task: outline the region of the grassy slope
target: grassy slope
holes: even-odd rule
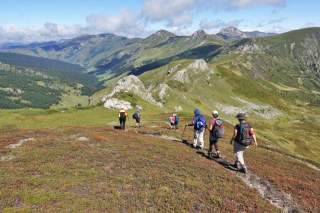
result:
[[[243,56],[234,55],[230,55],[219,59],[210,63],[210,68],[214,73],[209,81],[206,74],[200,75],[193,75],[191,84],[182,85],[177,82],[172,82],[166,71],[177,64],[181,64],[181,67],[186,66],[193,61],[187,60],[177,61],[165,66],[143,74],[140,78],[144,81],[146,85],[156,85],[166,82],[171,88],[169,95],[166,99],[166,108],[167,112],[173,111],[175,106],[181,105],[185,112],[191,112],[195,107],[199,107],[207,114],[214,110],[219,103],[229,106],[240,106],[242,105],[233,98],[238,97],[256,104],[269,105],[283,112],[281,116],[273,119],[264,119],[252,113],[250,115],[252,124],[256,127],[259,137],[269,142],[270,145],[281,149],[291,154],[316,162],[320,162],[319,154],[320,150],[317,143],[319,135],[318,131],[320,118],[318,108],[313,106],[308,106],[304,104],[299,104],[299,96],[293,96],[297,98],[292,99],[290,95],[286,96],[282,96],[279,88],[275,87],[272,82],[264,79],[256,79],[253,81],[247,66],[244,62]],[[222,113],[223,117],[233,123],[235,114],[226,114]],[[315,94],[307,93],[311,97],[317,96]],[[297,91],[285,91],[290,94]]]
[[[7,213],[15,210],[52,211],[88,211],[92,212],[111,211],[122,211],[126,210],[130,212],[139,211],[181,212],[198,211],[207,212],[214,211],[230,212],[243,211],[257,212],[276,211],[270,204],[260,198],[254,190],[249,189],[237,179],[219,166],[196,154],[188,148],[179,144],[171,144],[159,139],[144,137],[133,132],[123,134],[106,128],[78,128],[59,131],[45,131],[33,132],[32,136],[36,136],[36,141],[28,143],[16,150],[9,153],[17,157],[12,161],[0,164],[1,169],[0,190],[0,209]],[[76,140],[80,135],[90,138],[90,142],[80,142]],[[245,191],[245,196],[240,194]],[[8,140],[2,137],[2,141]],[[7,154],[5,150],[1,154]]]
[[[71,127],[58,130],[2,130],[0,138],[0,150],[1,156],[15,156],[13,160],[5,162],[0,162],[0,209],[5,212],[20,211],[52,212],[61,211],[81,211],[100,212],[105,210],[112,211],[129,211],[192,212],[196,211],[207,212],[217,211],[222,212],[277,212],[277,210],[259,196],[257,191],[249,188],[241,182],[236,175],[228,172],[224,167],[197,154],[185,145],[138,134],[131,130],[124,133],[107,128],[95,127]],[[260,148],[248,150],[246,157],[249,168],[260,176],[276,185],[280,190],[290,194],[303,210],[315,212],[319,205],[319,173],[282,155],[276,154]],[[231,161],[232,157],[231,146],[227,143],[232,131],[228,125],[226,138],[220,143],[223,154]],[[5,146],[30,137],[36,138],[16,150],[7,150]],[[181,136],[182,128],[177,132],[168,132],[166,126],[161,125],[152,129],[144,129],[144,131],[159,131],[163,134]],[[89,142],[81,142],[76,139],[82,136],[89,138]],[[185,135],[185,139],[192,139],[192,131],[188,130]],[[270,174],[270,170],[277,171]]]

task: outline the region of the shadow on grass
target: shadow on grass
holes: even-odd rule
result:
[[[208,160],[212,160],[223,166],[225,168],[229,170],[238,172],[239,170],[233,166],[233,164],[226,160],[220,157],[221,158],[214,157],[212,158],[207,155],[204,151],[208,151],[207,150],[203,150],[203,151],[198,150],[195,152],[203,157],[207,158]],[[187,140],[182,140],[182,143],[193,149],[196,149],[193,146],[193,144],[188,142]]]

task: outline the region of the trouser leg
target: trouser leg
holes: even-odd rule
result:
[[[209,147],[208,152],[211,153],[212,153],[213,147],[213,143],[210,139],[209,141]]]
[[[125,130],[126,120],[125,118],[123,121],[123,130]]]
[[[200,131],[199,130],[198,137],[198,143],[202,150],[204,147],[204,130]]]
[[[193,147],[196,147],[198,142],[198,136],[199,138],[198,131],[194,130],[194,136],[193,143]]]
[[[244,157],[244,151],[239,151],[236,153],[236,157],[237,161],[242,165],[240,166],[245,166]]]

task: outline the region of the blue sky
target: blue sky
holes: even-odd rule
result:
[[[132,37],[144,37],[160,29],[166,29],[177,34],[190,34],[194,31],[201,28],[210,33],[217,33],[222,27],[235,26],[246,31],[256,30],[280,33],[294,29],[312,26],[320,26],[320,1],[314,0],[199,0],[86,0],[57,0],[53,1],[41,0],[0,0],[1,9],[0,18],[0,43],[9,42],[26,42],[52,40],[67,38],[85,34],[112,33]]]

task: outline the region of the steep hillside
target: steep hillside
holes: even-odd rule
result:
[[[259,136],[269,142],[269,146],[312,161],[316,163],[320,161],[319,155],[320,151],[318,144],[319,114],[319,105],[320,91],[318,73],[319,29],[315,28],[292,32],[267,38],[249,39],[231,45],[216,54],[208,51],[203,59],[193,59],[186,57],[182,59],[173,61],[157,68],[150,67],[142,72],[133,73],[139,77],[129,76],[117,81],[112,81],[108,88],[96,94],[92,99],[99,101],[104,96],[108,98],[115,97],[129,101],[134,97],[139,97],[150,103],[152,107],[168,112],[179,111],[191,113],[195,107],[199,107],[208,114],[214,109],[218,109],[226,120],[233,122],[235,114],[242,110],[250,115],[251,121],[257,129]],[[137,80],[131,81],[132,77]]]
[[[74,96],[89,95],[99,87],[95,77],[87,75],[83,73],[83,68],[77,65],[70,64],[52,60],[29,56],[10,53],[0,53],[0,94],[1,98],[0,103],[0,108],[14,108],[33,107],[48,108],[59,103],[62,100],[63,96],[68,94]]]
[[[150,67],[154,68],[168,63],[176,57],[180,58],[190,54],[190,49],[197,49],[194,51],[207,51],[208,47],[217,48],[224,44],[223,39],[213,35],[209,35],[202,31],[199,31],[190,36],[177,36],[165,30],[161,30],[144,39],[129,39],[124,37],[108,34],[84,36],[73,39],[56,42],[38,43],[22,46],[15,46],[4,49],[6,51],[60,60],[83,65],[90,71],[99,75],[106,75],[105,79],[110,76],[119,75],[126,72],[137,72],[136,70],[145,69],[145,67]]]

